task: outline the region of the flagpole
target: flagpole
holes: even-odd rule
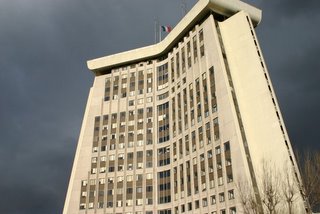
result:
[[[157,41],[157,27],[158,23],[156,17],[154,20],[154,42],[156,45]]]
[[[159,26],[159,42],[161,42],[162,38],[162,30],[160,24]]]

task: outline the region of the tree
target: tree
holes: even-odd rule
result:
[[[297,152],[298,161],[300,168],[301,175],[304,186],[304,194],[307,199],[310,206],[311,210],[315,212],[319,212],[320,210],[320,151],[306,151],[301,155]]]
[[[237,188],[241,204],[242,204],[243,212],[245,214],[258,214],[258,205],[255,196],[252,186],[248,181],[241,181],[243,182],[238,181],[236,184],[236,188]]]
[[[280,182],[280,178],[279,173],[276,167],[271,167],[270,162],[263,160],[263,161],[262,165],[263,169],[261,181],[262,192],[261,190],[262,196],[262,201],[265,207],[267,212],[270,214],[274,214],[276,213],[277,205],[280,203],[281,199]]]
[[[288,211],[287,213],[289,214],[293,214],[294,212],[294,202],[298,197],[297,198],[298,195],[297,194],[299,190],[298,184],[296,179],[292,168],[288,167],[288,165],[286,165],[284,166],[283,175],[281,181],[281,187],[283,199],[284,199],[287,205]]]

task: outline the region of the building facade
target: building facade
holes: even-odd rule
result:
[[[262,54],[254,30],[261,20],[261,11],[238,0],[200,0],[164,40],[154,45],[88,61],[88,66],[95,74],[94,84],[90,90],[64,208],[64,214],[87,213],[165,214],[188,213],[226,214],[244,213],[241,201],[239,184],[244,181],[248,182],[254,193],[257,202],[262,208],[262,179],[265,159],[280,169],[285,165],[294,171],[291,179],[296,181],[300,188],[300,176]],[[303,198],[298,191],[295,209],[297,213],[305,213]]]

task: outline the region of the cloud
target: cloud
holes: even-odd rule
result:
[[[320,2],[316,1],[303,2],[303,4],[299,1],[289,1],[283,0],[274,2],[266,1],[260,1],[259,5],[263,10],[263,20],[257,30],[260,43],[280,105],[293,146],[297,148],[320,148],[320,146],[313,140],[319,137],[313,123],[318,120],[320,116],[317,111],[320,105],[320,101],[316,98],[319,93],[320,89],[317,83],[320,78],[319,72],[320,68],[320,64],[317,58],[320,51],[320,42],[318,38],[320,31],[316,26],[320,23],[320,16],[315,9],[320,7]]]
[[[154,18],[158,17],[161,24],[169,24],[173,26],[179,21],[182,15],[180,1],[165,0],[161,1],[151,0],[107,0],[88,1],[82,0],[27,0],[2,0],[0,10],[0,135],[0,181],[0,188],[3,193],[0,202],[0,213],[27,214],[60,213],[62,209],[71,168],[88,93],[93,81],[93,75],[86,67],[86,60],[154,43]],[[320,1],[312,0],[305,2],[286,0],[276,1],[250,0],[263,10],[263,20],[257,31],[259,39],[283,112],[292,142],[299,147],[320,148],[314,140],[320,137],[315,128],[319,119],[319,100],[315,98],[319,93],[319,62],[318,58],[320,47],[318,37],[320,29],[316,27],[320,20],[317,10]],[[188,0],[188,9],[197,1]]]

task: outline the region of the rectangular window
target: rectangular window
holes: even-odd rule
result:
[[[198,57],[197,46],[197,38],[195,35],[193,38],[193,50],[194,58],[194,62],[196,62]]]
[[[224,193],[220,193],[219,196],[219,202],[224,202],[225,200]]]
[[[228,193],[228,199],[231,200],[235,198],[234,195],[234,191],[233,190],[229,190]]]
[[[211,201],[211,205],[215,205],[216,203],[216,199],[215,195],[212,195],[210,198]]]

